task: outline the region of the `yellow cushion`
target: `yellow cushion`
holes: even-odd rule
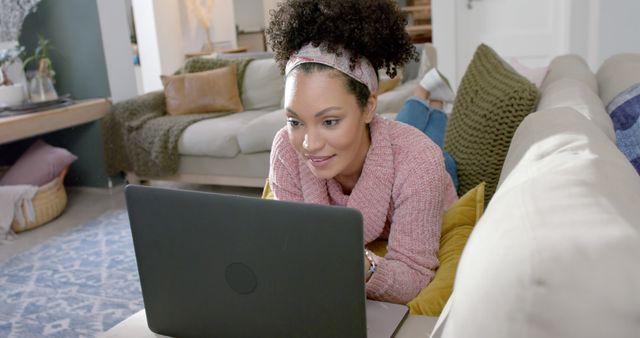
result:
[[[434,278],[429,285],[420,292],[418,296],[408,303],[412,314],[432,316],[439,316],[452,291],[457,268],[462,252],[474,226],[484,211],[484,193],[485,183],[483,182],[464,195],[446,211],[444,215],[438,257],[440,265],[435,274]]]
[[[431,283],[420,292],[417,297],[408,303],[411,314],[434,316],[439,316],[451,293],[459,260],[467,240],[474,226],[481,216],[484,210],[484,193],[485,183],[482,182],[463,196],[446,211],[443,217],[443,223],[441,231],[440,246],[438,257],[440,264]],[[367,248],[382,258],[387,252],[387,240],[377,240],[368,244]],[[263,198],[274,198],[267,180],[263,193]]]
[[[264,199],[275,199],[275,197],[271,189],[270,188],[269,180],[267,179],[263,190],[262,197]]]

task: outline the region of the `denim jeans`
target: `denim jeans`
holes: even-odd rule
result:
[[[444,157],[446,169],[451,177],[457,191],[459,183],[457,172],[457,167],[454,159],[448,152],[444,151],[444,137],[448,119],[446,114],[441,110],[429,107],[426,101],[414,96],[408,99],[397,115],[396,120],[413,126],[420,130],[442,149]]]

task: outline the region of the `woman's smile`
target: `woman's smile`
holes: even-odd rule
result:
[[[309,164],[318,169],[324,168],[325,167],[329,165],[331,161],[336,155],[334,154],[335,155],[325,156],[317,156],[305,155],[309,162]]]

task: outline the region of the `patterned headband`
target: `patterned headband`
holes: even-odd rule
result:
[[[350,69],[350,58],[351,54],[345,49],[340,50],[341,55],[339,57],[337,54],[328,52],[319,47],[315,47],[310,43],[301,48],[301,49],[290,57],[285,68],[285,74],[288,75],[294,68],[303,63],[319,63],[329,66],[338,70],[366,86],[371,93],[376,93],[378,89],[378,81],[375,69],[367,59],[363,57],[358,59],[353,70]]]

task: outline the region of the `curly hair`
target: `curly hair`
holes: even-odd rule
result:
[[[397,75],[397,68],[412,60],[418,60],[418,55],[405,29],[407,21],[395,1],[389,0],[288,0],[280,3],[276,9],[270,12],[271,20],[266,31],[270,45],[275,53],[275,58],[281,70],[284,70],[289,57],[306,44],[311,43],[316,47],[324,43],[329,52],[335,53],[341,47],[351,53],[351,66],[354,67],[356,60],[361,57],[368,59],[376,70],[386,67],[386,72],[391,78]]]

